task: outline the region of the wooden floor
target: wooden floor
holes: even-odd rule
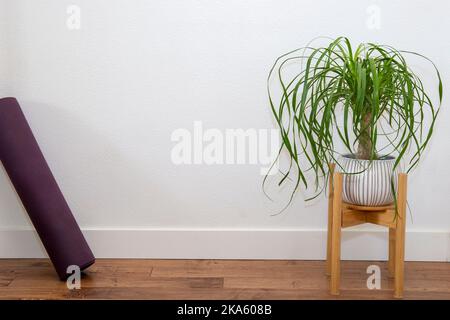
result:
[[[387,262],[342,261],[341,295],[337,298],[328,294],[328,281],[324,272],[325,266],[324,261],[284,261],[212,260],[98,260],[86,273],[82,278],[80,290],[68,290],[64,282],[59,281],[50,263],[44,259],[0,259],[0,299],[391,299],[393,294],[393,281],[387,277]],[[407,262],[405,273],[405,299],[450,299],[450,263]],[[367,279],[366,268],[371,264],[378,264],[382,273],[381,290],[368,290],[366,284]]]

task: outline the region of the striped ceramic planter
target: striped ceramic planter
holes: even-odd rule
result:
[[[389,204],[394,201],[394,196],[392,192],[391,181],[393,177],[394,186],[396,191],[398,180],[398,174],[400,170],[399,166],[393,171],[395,160],[393,157],[387,157],[382,160],[372,160],[374,161],[356,159],[351,155],[346,155],[339,158],[339,164],[343,167],[339,169],[344,174],[343,181],[343,200],[348,203],[367,206],[381,206]]]

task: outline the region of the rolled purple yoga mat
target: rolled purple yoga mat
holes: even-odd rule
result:
[[[63,280],[67,278],[67,267],[71,265],[79,266],[82,271],[94,263],[95,259],[70,209],[61,192],[18,103],[15,98],[0,99],[0,158],[40,238],[59,276]]]

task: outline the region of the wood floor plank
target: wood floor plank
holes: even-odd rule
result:
[[[387,262],[349,261],[342,261],[341,295],[337,297],[328,294],[329,279],[325,274],[325,261],[249,260],[174,260],[100,259],[86,272],[81,281],[82,290],[68,290],[64,281],[59,281],[50,262],[45,259],[0,259],[0,299],[227,299],[393,299],[393,281],[388,277]],[[450,263],[406,262],[405,267],[405,299],[450,299]],[[367,278],[366,269],[371,264],[379,265],[381,272],[381,290],[368,290],[366,284]]]

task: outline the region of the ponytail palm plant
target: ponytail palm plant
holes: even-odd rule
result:
[[[394,169],[399,165],[401,160],[408,157],[406,171],[408,172],[417,165],[431,137],[442,99],[442,81],[438,70],[432,61],[420,54],[407,51],[401,51],[389,46],[367,43],[353,47],[347,38],[339,37],[323,47],[316,48],[309,46],[291,51],[279,57],[270,71],[268,79],[269,100],[272,112],[280,131],[282,146],[279,153],[286,149],[291,165],[282,175],[279,186],[290,180],[295,183],[289,203],[297,190],[302,186],[309,188],[305,172],[312,171],[314,178],[314,198],[322,192],[329,173],[329,163],[333,162],[338,163],[337,158],[341,153],[337,151],[339,147],[357,159],[372,161],[395,157]],[[406,54],[416,56],[429,62],[437,76],[437,98],[435,103],[425,87],[423,81],[410,67],[405,58]],[[278,88],[279,98],[275,98],[274,84]]]

